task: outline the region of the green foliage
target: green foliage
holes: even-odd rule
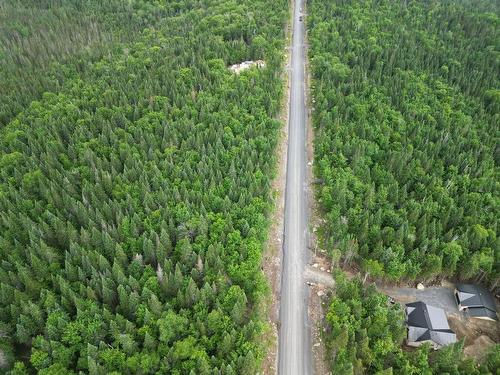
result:
[[[405,2],[360,0],[348,2],[312,0],[309,7],[310,49],[314,110],[316,175],[323,183],[316,192],[327,221],[323,229],[325,243],[334,256],[334,264],[339,262],[339,248],[345,264],[357,260],[366,276],[397,281],[401,279],[430,278],[441,275],[466,279],[485,274],[484,280],[494,281],[499,276],[498,218],[500,210],[500,191],[497,147],[499,95],[498,24],[498,4],[490,1]],[[338,287],[326,315],[327,341],[331,357],[332,372],[336,374],[490,374],[498,370],[498,344],[482,365],[463,357],[462,342],[431,354],[427,346],[411,352],[402,351],[401,344],[405,334],[400,310],[388,304],[386,298],[370,288],[363,289],[359,280],[350,282],[338,275]]]
[[[266,289],[260,267],[271,202],[270,186],[275,167],[275,152],[281,124],[275,119],[281,104],[284,27],[289,2],[264,0],[142,1],[48,0],[44,1],[12,0],[0,5],[12,17],[12,23],[1,23],[1,42],[18,40],[26,49],[7,48],[8,58],[0,61],[0,69],[16,69],[11,63],[17,56],[31,55],[25,78],[4,81],[11,96],[1,96],[3,126],[0,130],[0,313],[2,342],[12,373],[70,374],[75,373],[169,374],[254,373],[259,370],[263,355],[263,323],[256,310]],[[228,65],[253,58],[266,59],[266,68],[231,74]],[[45,83],[52,62],[58,62],[54,71],[63,70],[55,85]],[[40,47],[50,55],[34,58],[32,46],[42,40]],[[94,32],[86,27],[96,24]],[[123,32],[135,32],[128,38]]]
[[[331,249],[341,249],[345,264],[357,259],[367,271],[390,280],[430,278],[443,274],[469,279],[485,274],[485,280],[494,282],[499,276],[498,218],[500,211],[500,184],[497,152],[499,121],[498,102],[499,80],[498,39],[499,33],[498,2],[486,1],[470,2],[457,0],[441,2],[356,0],[349,2],[312,0],[309,8],[310,48],[314,109],[316,176],[324,182],[316,191],[327,220],[324,230],[326,246]]]
[[[332,353],[332,371],[336,372],[351,368],[347,373],[351,373],[355,369],[375,373],[390,367],[390,363],[384,360],[397,350],[403,339],[405,331],[403,322],[404,318],[401,310],[397,307],[392,305],[388,306],[388,301],[386,297],[375,292],[373,287],[364,290],[360,280],[348,281],[339,273],[336,278],[336,296],[332,300],[326,316],[327,326],[327,347]]]
[[[4,125],[33,100],[38,98],[44,91],[60,90],[64,83],[75,74],[81,74],[86,70],[88,63],[115,52],[116,42],[135,40],[144,28],[155,26],[161,18],[168,14],[163,6],[142,0],[120,1],[79,0],[75,1],[59,0],[38,1],[26,0],[3,0],[0,4],[0,74],[2,81],[0,88],[0,127]]]
[[[486,365],[487,365],[489,369],[497,369],[497,371],[500,367],[500,345],[495,345],[488,355],[486,359]]]

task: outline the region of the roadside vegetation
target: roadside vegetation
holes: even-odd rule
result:
[[[315,153],[316,197],[325,220],[320,237],[335,264],[360,268],[364,277],[392,282],[426,280],[445,277],[464,280],[478,280],[490,286],[498,284],[500,259],[498,220],[500,213],[500,174],[498,154],[498,130],[500,126],[499,44],[499,6],[493,1],[402,2],[358,0],[350,2],[311,0],[308,9]],[[402,311],[387,304],[387,299],[370,287],[365,289],[360,280],[346,281],[341,276],[326,313],[327,358],[334,374],[464,374],[495,373],[499,367],[499,344],[482,366],[462,355],[462,342],[432,354],[427,346],[407,353],[401,346],[405,333]]]
[[[261,337],[265,325],[257,311],[267,287],[260,269],[262,249],[267,233],[270,204],[270,182],[275,170],[275,150],[281,124],[275,118],[282,100],[281,72],[288,2],[284,0],[215,0],[152,2],[127,2],[124,10],[139,33],[130,40],[122,36],[120,15],[112,11],[124,2],[61,2],[32,2],[24,2],[24,9],[9,8],[21,31],[3,31],[1,71],[17,71],[12,61],[31,52],[14,47],[36,44],[36,34],[28,24],[42,12],[46,17],[32,22],[47,34],[43,41],[53,56],[29,60],[26,80],[15,76],[8,82],[10,97],[1,97],[3,126],[0,131],[0,342],[2,366],[17,374],[121,373],[126,374],[254,374],[259,368],[264,353]],[[95,61],[89,62],[71,45],[60,55],[54,43],[63,43],[75,33],[81,47],[99,45]],[[52,85],[39,76],[51,59],[61,64],[55,71],[67,69],[63,82]],[[266,67],[233,74],[226,67],[244,60],[265,60]],[[97,28],[111,34],[80,35],[95,15]],[[92,16],[72,14],[71,8],[93,3]],[[52,26],[65,25],[61,36]],[[66,26],[79,17],[75,30]],[[98,15],[105,3],[110,12]],[[54,4],[62,6],[61,15]],[[79,69],[80,57],[85,68]]]

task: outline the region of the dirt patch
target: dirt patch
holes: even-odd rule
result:
[[[500,331],[499,323],[497,322],[479,319],[470,318],[461,313],[455,314],[447,314],[450,326],[455,332],[459,339],[465,338],[465,347],[467,347],[474,344],[477,338],[486,335],[494,342],[500,342]]]
[[[482,361],[487,353],[491,347],[495,345],[495,342],[489,337],[485,335],[482,335],[475,339],[474,343],[464,348],[464,353],[466,356],[474,358],[479,361]]]
[[[309,266],[306,270],[306,276],[310,279],[314,279],[314,281],[308,281],[309,289],[309,298],[308,311],[311,328],[311,335],[313,362],[314,373],[318,375],[330,374],[329,368],[326,359],[326,355],[325,346],[323,340],[324,318],[334,283],[332,275],[323,271],[314,268]],[[315,255],[313,264],[327,264],[326,258]]]
[[[335,284],[335,281],[329,271],[330,270],[318,269],[318,263],[315,263],[311,266],[307,266],[304,272],[304,277],[309,286],[313,286],[317,285],[322,288],[326,287],[333,288]]]
[[[324,285],[320,284],[310,285],[309,305],[308,310],[309,317],[311,324],[311,336],[314,372],[315,374],[320,375],[331,374],[325,359],[325,346],[323,340],[324,317],[326,313],[327,303],[330,297],[331,289],[327,289]]]
[[[233,73],[238,74],[243,71],[252,68],[252,67],[263,68],[265,67],[265,62],[262,60],[259,60],[255,61],[245,61],[238,64],[231,65],[229,68]]]
[[[289,76],[291,55],[289,45],[290,45],[291,29],[290,24],[291,14],[287,24],[287,35],[285,57],[286,64],[283,75],[285,93],[279,117],[280,122],[283,124],[281,128],[280,141],[277,150],[277,163],[278,167],[277,174],[272,184],[272,189],[275,202],[273,213],[270,219],[272,224],[271,225],[267,242],[265,246],[264,254],[262,264],[262,268],[271,289],[271,300],[268,302],[266,314],[268,323],[269,331],[266,336],[268,351],[267,349],[266,357],[263,362],[262,373],[265,375],[272,375],[277,374],[278,368],[279,314],[281,283],[282,255],[284,228],[284,215],[287,161],[288,129],[288,123],[290,92]],[[293,5],[291,10],[293,13]]]
[[[500,342],[500,326],[499,322],[470,318],[466,317],[463,313],[459,313],[455,314],[449,314],[448,319],[450,326],[457,335],[458,340],[465,339],[464,348],[464,354],[467,356],[472,357],[479,361],[482,360],[490,347]]]

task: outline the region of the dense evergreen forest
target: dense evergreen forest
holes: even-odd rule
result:
[[[394,374],[407,375],[421,375],[444,374],[465,375],[496,374],[500,366],[500,345],[494,346],[485,356],[484,362],[480,366],[472,358],[465,358],[462,351],[463,341],[435,352],[426,345],[412,351],[403,351],[401,346],[406,334],[403,312],[399,304],[389,305],[387,296],[377,292],[373,286],[364,288],[360,279],[347,280],[340,271],[336,276],[335,295],[327,308],[325,338],[329,362],[332,366],[332,373],[336,375],[365,374],[390,375]]]
[[[156,3],[151,3],[140,0],[126,2],[118,0],[101,1],[97,0],[36,0],[0,0],[0,75],[2,79],[0,87],[0,127],[3,126],[32,101],[39,98],[43,92],[59,90],[66,79],[80,73],[90,64],[101,57],[113,54],[115,42],[135,40],[144,28],[156,25],[160,19],[168,14],[168,9]]]
[[[327,248],[334,253],[341,253],[345,264],[356,260],[369,275],[395,281],[403,279],[431,279],[438,275],[495,283],[500,276],[500,244],[498,236],[498,220],[500,216],[499,123],[500,110],[499,3],[494,1],[429,1],[311,0],[309,17],[311,70],[313,78],[313,120],[316,134],[315,153],[315,172],[321,184],[317,195],[327,221],[323,232]]]
[[[315,172],[318,184],[317,197],[326,220],[321,232],[324,244],[335,260],[341,259],[344,265],[358,264],[367,276],[393,281],[430,279],[441,276],[495,283],[499,277],[500,244],[498,234],[500,178],[498,145],[500,104],[499,65],[499,6],[494,1],[373,1],[311,0],[307,22],[310,30],[313,118],[315,133]],[[330,299],[325,320],[328,359],[333,374],[495,374],[500,366],[500,345],[496,345],[481,365],[463,357],[463,343],[449,346],[435,353],[426,347],[407,352],[400,347],[406,334],[401,307],[389,304],[386,296],[377,293],[373,287],[364,288],[360,280],[348,281],[339,273],[334,296]]]
[[[0,364],[15,374],[70,374],[79,372],[93,374],[254,374],[259,368],[263,354],[264,324],[259,312],[267,289],[260,268],[271,203],[270,181],[275,171],[275,149],[281,124],[275,119],[282,96],[282,66],[288,2],[284,0],[75,1],[63,0],[25,1],[0,1],[1,128],[0,133]],[[265,59],[266,67],[233,75],[226,66],[248,59]]]

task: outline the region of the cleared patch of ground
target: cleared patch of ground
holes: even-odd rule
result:
[[[485,335],[480,335],[482,336],[477,337],[472,344],[468,346],[464,349],[464,353],[466,356],[475,358],[481,361],[484,357],[488,350],[490,348],[495,345],[495,342],[489,337]]]
[[[238,64],[231,65],[229,68],[233,73],[238,74],[243,71],[249,69],[253,67],[261,68],[265,67],[265,62],[262,60],[259,60],[255,61],[245,61]]]
[[[419,290],[415,288],[403,287],[378,287],[379,291],[393,298],[397,301],[403,304],[418,301],[422,301],[429,305],[441,308],[448,314],[453,313],[459,313],[453,294],[453,289],[446,287],[429,287],[422,290]]]
[[[470,318],[464,313],[459,311],[454,298],[454,285],[448,282],[443,282],[441,286],[434,286],[419,290],[415,288],[381,285],[377,285],[377,289],[381,292],[393,298],[397,302],[401,304],[417,301],[422,301],[433,306],[442,308],[446,314],[451,328],[457,335],[458,340],[465,339],[464,353],[466,356],[473,357],[480,361],[482,360],[489,347],[500,342],[500,323],[492,321]]]
[[[305,270],[304,277],[307,281],[308,285],[313,286],[317,286],[321,288],[330,287],[330,288],[334,286],[335,282],[329,270],[325,270],[324,267],[320,267],[324,270],[318,269],[318,263],[315,263],[311,266],[307,266]]]
[[[497,343],[500,342],[500,326],[499,322],[470,318],[461,313],[449,314],[448,318],[450,326],[456,333],[459,338],[465,338],[465,348],[474,344],[479,345],[476,341],[480,336],[488,336],[492,341]]]

